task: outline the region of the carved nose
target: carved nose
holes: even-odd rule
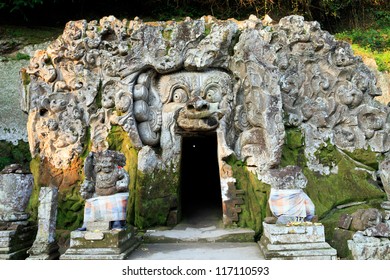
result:
[[[187,109],[190,110],[194,110],[194,109],[198,111],[208,110],[209,108],[209,103],[206,101],[198,97],[197,97],[193,99],[187,104]]]

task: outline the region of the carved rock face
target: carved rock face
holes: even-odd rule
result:
[[[305,153],[308,168],[323,174],[329,174],[330,170],[320,163],[315,155],[320,146],[330,142],[338,148],[350,151],[369,148],[374,152],[385,153],[390,150],[389,108],[377,104],[373,97],[381,93],[376,87],[374,74],[355,56],[347,43],[337,41],[327,32],[321,30],[318,22],[307,22],[300,16],[285,17],[271,28],[264,27],[259,19],[252,17],[245,21],[219,20],[209,17],[193,20],[188,18],[181,22],[145,23],[138,19],[121,21],[111,16],[87,23],[83,20],[68,23],[62,36],[50,45],[46,51],[37,52],[25,71],[30,77],[24,88],[29,119],[28,126],[30,148],[33,155],[46,159],[57,168],[68,168],[72,159],[80,158],[83,152],[102,153],[110,148],[107,139],[113,126],[120,126],[128,135],[133,146],[139,150],[146,146],[153,147],[161,158],[161,166],[178,166],[180,159],[181,135],[215,131],[218,135],[218,147],[226,157],[233,153],[261,178],[270,170],[276,170],[280,164],[285,137],[285,125],[299,128],[305,136]]]
[[[182,72],[170,75],[165,75],[158,79],[156,83],[163,105],[163,112],[171,111],[175,112],[179,110],[177,121],[178,126],[185,131],[210,131],[214,130],[218,127],[219,121],[223,114],[221,108],[221,104],[226,97],[232,95],[232,86],[231,77],[223,71],[218,71],[214,70],[205,72]]]

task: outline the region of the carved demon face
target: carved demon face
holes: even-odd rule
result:
[[[232,93],[232,83],[230,77],[226,72],[214,70],[205,72],[182,72],[160,77],[158,83],[159,90],[164,112],[177,112],[176,117],[177,125],[185,131],[211,131],[217,128],[219,123],[219,119],[223,116],[222,108],[223,100]]]

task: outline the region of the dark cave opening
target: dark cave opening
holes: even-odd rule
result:
[[[208,218],[211,216],[222,220],[222,203],[221,190],[217,151],[217,138],[215,133],[212,134],[191,136],[183,136],[182,147],[181,176],[181,199],[182,219],[185,220]]]

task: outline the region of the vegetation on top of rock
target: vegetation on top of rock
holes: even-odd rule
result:
[[[336,38],[339,40],[344,40],[352,44],[352,47],[356,55],[364,57],[374,58],[378,66],[378,71],[390,71],[390,11],[378,11],[374,13],[375,20],[373,25],[368,28],[357,28],[336,34]]]

